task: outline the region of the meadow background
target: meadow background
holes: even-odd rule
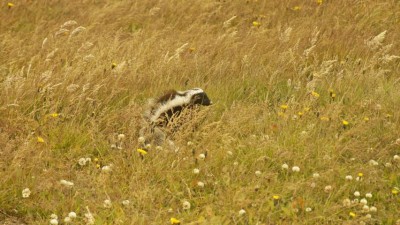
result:
[[[400,224],[400,156],[400,52],[400,2],[396,0],[317,0],[225,1],[221,0],[183,1],[178,0],[114,1],[109,0],[51,1],[18,0],[0,2],[0,224],[178,224],[257,224]],[[152,147],[146,156],[137,152],[141,116],[148,98],[161,95],[167,89],[187,90],[194,87],[202,87],[214,102],[213,106],[203,108],[195,120],[196,131],[186,126],[173,136],[175,146]]]

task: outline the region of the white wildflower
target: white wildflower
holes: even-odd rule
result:
[[[201,160],[204,160],[206,157],[206,155],[202,153],[203,154],[199,154],[198,158]]]
[[[378,162],[374,160],[370,160],[369,163],[369,165],[373,166],[377,166],[380,164]]]
[[[342,203],[344,207],[350,207],[351,205],[351,200],[347,198],[348,199],[344,199]]]
[[[366,193],[365,197],[368,198],[372,198],[372,194],[370,193]]]
[[[285,163],[281,166],[282,168],[282,169],[286,170],[290,167]]]
[[[195,174],[199,174],[200,170],[198,168],[194,168],[196,169],[193,169],[193,173]]]
[[[327,194],[328,193],[332,191],[332,186],[331,185],[326,185],[328,186],[325,186],[324,190]]]
[[[182,202],[182,207],[184,210],[188,210],[192,207],[191,206],[190,202],[189,202],[185,200],[185,201]]]
[[[30,196],[31,192],[29,188],[26,188],[22,190],[22,197],[24,198],[28,198]]]
[[[360,203],[364,205],[367,205],[368,203],[368,201],[364,198],[360,200]]]
[[[77,214],[75,212],[71,211],[70,213],[69,211],[68,217],[72,218],[72,219],[77,217]]]
[[[53,213],[53,214],[50,215],[50,218],[53,219],[58,219],[58,216],[57,215]]]
[[[105,201],[104,199],[103,206],[105,208],[111,208],[112,207],[112,203],[110,199],[106,199]]]
[[[362,209],[364,213],[365,212],[369,212],[370,210],[369,206],[367,205],[363,205]]]
[[[400,161],[400,156],[398,155],[394,155],[393,158],[394,161]]]
[[[360,192],[359,191],[355,191],[354,194],[354,196],[359,197],[360,196]]]
[[[297,166],[293,166],[292,169],[293,172],[299,172],[300,170],[301,169]]]
[[[118,140],[120,140],[120,141],[124,139],[125,139],[126,135],[125,137],[125,134],[119,134],[118,136]]]
[[[101,172],[109,173],[107,172],[111,172],[112,169],[111,166],[105,165],[107,166],[103,166],[101,170],[103,171]]]
[[[371,206],[369,210],[371,212],[377,212],[377,208],[375,206]]]
[[[261,176],[262,172],[260,171],[255,171],[255,175],[257,176]]]
[[[71,218],[67,216],[67,217],[64,218],[64,223],[69,223],[73,220]]]
[[[307,212],[311,212],[312,210],[312,208],[308,207],[304,210]]]
[[[353,180],[353,177],[350,175],[348,175],[344,178],[349,181]]]
[[[239,216],[244,216],[242,215],[246,214],[246,211],[243,209],[242,208],[239,212]]]
[[[128,200],[123,200],[122,203],[124,206],[128,206],[130,203],[130,201]]]
[[[198,187],[203,188],[204,188],[205,185],[204,182],[198,181],[197,183]]]
[[[78,164],[81,166],[85,166],[87,161],[85,158],[81,158],[78,160]]]
[[[314,173],[313,176],[313,178],[319,178],[320,176],[320,174],[318,173]]]
[[[50,222],[51,225],[57,225],[58,223],[58,219],[51,219]]]

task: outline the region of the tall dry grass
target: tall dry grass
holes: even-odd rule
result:
[[[400,159],[399,110],[400,106],[399,21],[400,5],[398,1],[301,1],[121,1],[93,0],[71,1],[33,1],[25,0],[8,7],[6,1],[1,1],[0,22],[0,222],[4,223],[49,224],[51,214],[56,214],[60,225],[71,210],[78,213],[72,224],[167,224],[174,217],[183,224],[350,224],[399,223]],[[204,110],[190,123],[173,136],[176,145],[155,146],[142,158],[137,151],[141,116],[147,98],[156,96],[171,88],[182,90],[202,86],[215,104]],[[23,198],[22,192],[26,187],[31,191],[29,197]],[[80,158],[91,158],[84,166],[79,165]],[[300,172],[292,172],[292,166],[300,167]],[[285,163],[290,169],[281,169]],[[357,190],[362,196],[353,196]],[[371,192],[372,198],[364,197]]]

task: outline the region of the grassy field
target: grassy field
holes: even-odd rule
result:
[[[400,224],[400,52],[400,2],[396,0],[301,0],[183,1],[177,0],[115,1],[109,0],[51,1],[14,0],[0,3],[0,224],[179,224],[357,224]],[[190,123],[171,136],[176,145],[153,146],[145,156],[137,152],[141,117],[148,98],[158,96],[168,89],[187,90],[195,87],[202,87],[215,104],[209,107],[203,107]]]

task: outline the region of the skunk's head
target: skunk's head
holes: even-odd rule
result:
[[[207,95],[202,89],[198,88],[193,88],[195,89],[188,90],[186,95],[191,98],[191,104],[196,105],[202,105],[207,106],[212,105],[212,102]]]
[[[207,95],[202,89],[198,88],[194,88],[186,91],[177,91],[173,90],[168,92],[164,95],[158,98],[156,107],[152,110],[152,114],[150,117],[150,121],[154,122],[158,121],[160,117],[164,117],[171,118],[174,114],[178,113],[185,108],[195,105],[202,105],[207,106],[212,104],[212,102]]]

